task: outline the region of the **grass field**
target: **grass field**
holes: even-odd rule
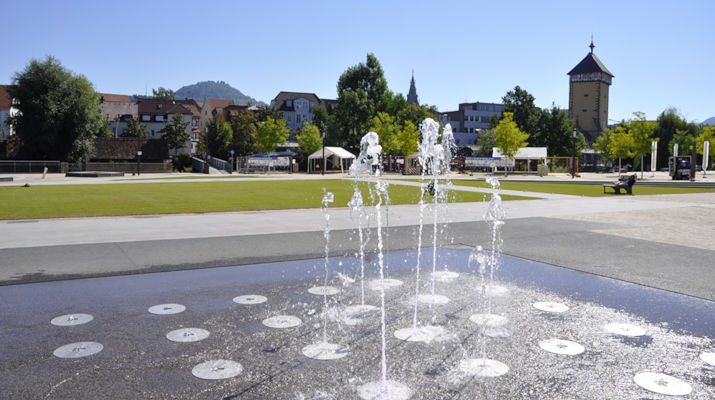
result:
[[[301,208],[315,208],[320,206],[323,188],[335,194],[334,207],[345,207],[353,194],[352,182],[344,180],[299,180],[295,181],[269,181],[183,182],[151,183],[38,186],[24,187],[18,186],[0,187],[0,219],[18,219],[153,214],[190,213]],[[419,188],[393,185],[389,189],[392,204],[416,204],[419,200]],[[459,202],[483,201],[485,194],[457,191],[452,198]],[[528,197],[502,196],[504,200],[528,199]],[[367,187],[362,185],[363,198],[368,199]]]
[[[507,190],[514,190],[534,192],[596,197],[601,196],[613,196],[612,190],[607,190],[612,193],[603,193],[602,185],[548,183],[534,182],[517,182],[501,181],[501,188]],[[672,187],[654,187],[640,186],[636,183],[633,189],[634,195],[676,194],[689,193],[715,192],[715,189],[692,188]],[[483,181],[469,180],[454,180],[452,185],[459,186],[467,186],[488,188],[492,186]]]

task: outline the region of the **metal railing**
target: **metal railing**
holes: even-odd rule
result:
[[[0,160],[0,173],[43,173],[45,168],[47,168],[47,172],[52,173],[61,173],[61,165],[60,161],[53,161],[41,160],[37,161],[33,160]]]
[[[231,174],[233,170],[232,167],[231,163],[228,162],[224,160],[214,157],[209,156],[208,159],[208,163],[213,167],[219,170],[223,170]]]

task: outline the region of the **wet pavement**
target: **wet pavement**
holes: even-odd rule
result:
[[[380,378],[380,314],[368,314],[360,324],[329,322],[329,340],[349,346],[349,354],[340,360],[320,361],[303,357],[301,348],[322,338],[323,297],[307,293],[310,287],[322,284],[323,259],[309,260],[29,284],[0,287],[0,385],[4,398],[103,398],[356,399],[358,386]],[[647,391],[635,384],[632,377],[641,372],[665,373],[686,382],[693,388],[687,399],[709,399],[715,397],[715,368],[698,357],[701,353],[715,351],[715,303],[704,300],[508,256],[483,297],[480,291],[482,279],[467,267],[469,249],[439,249],[436,266],[461,273],[457,280],[435,283],[436,293],[451,298],[445,305],[420,305],[418,315],[419,324],[439,326],[447,332],[428,343],[405,342],[392,337],[392,332],[412,325],[416,250],[394,251],[388,257],[387,276],[404,281],[403,285],[386,291],[388,377],[412,388],[415,399],[577,398],[590,399],[638,398],[672,398]],[[360,302],[359,266],[354,258],[331,257],[331,284],[342,291],[329,298],[334,310]],[[459,371],[460,361],[483,355],[509,366],[505,376],[477,379]],[[239,362],[244,370],[233,378],[206,381],[192,375],[192,369],[200,363],[220,359]],[[99,353],[75,359],[58,358],[52,353],[61,346],[78,342],[98,342],[104,347]],[[543,350],[539,343],[556,337],[583,345],[585,352],[574,355],[553,354]],[[204,340],[185,343],[170,342],[164,335],[179,328],[202,328],[211,334]],[[489,312],[507,318],[507,324],[491,331],[470,321],[471,314]],[[283,314],[297,316],[303,324],[289,329],[270,329],[261,323],[265,318]],[[646,334],[636,338],[616,335],[603,328],[610,323],[627,323],[645,329]],[[49,322],[58,316],[83,313],[94,316],[89,323],[58,327]],[[431,250],[423,249],[421,293],[430,293]],[[148,312],[149,307],[173,302],[187,307],[182,313],[161,315]],[[537,310],[532,304],[547,301],[568,305],[568,311],[556,314]],[[237,295],[265,295],[267,302],[247,305],[232,302]],[[366,268],[369,281],[376,278],[375,256],[371,253]],[[366,304],[379,305],[379,293],[366,287]]]

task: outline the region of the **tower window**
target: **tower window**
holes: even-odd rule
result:
[[[582,109],[582,112],[585,112],[583,113],[587,112],[587,109]]]
[[[588,97],[589,95],[590,94],[586,93],[585,92],[584,97]]]

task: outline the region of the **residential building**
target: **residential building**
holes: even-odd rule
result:
[[[201,134],[206,133],[206,128],[217,112],[222,110],[227,107],[235,104],[232,99],[228,99],[206,98],[201,108],[200,117],[199,127]]]
[[[461,103],[457,111],[446,112],[447,118],[447,122],[451,124],[455,140],[455,144],[462,146],[472,145],[476,142],[480,130],[489,128],[489,118],[493,115],[501,115],[504,111],[504,105],[497,103],[489,103],[475,102],[473,103]]]
[[[321,104],[320,98],[313,93],[289,92],[282,91],[270,102],[270,108],[276,111],[282,111],[283,117],[287,122],[285,126],[292,130],[288,142],[294,142],[296,133],[301,127],[304,121],[312,123],[313,119],[313,115],[312,111],[314,107]]]
[[[593,52],[595,46],[592,40],[590,46],[591,52],[569,72],[569,116],[575,123],[578,130],[584,134],[587,143],[592,144],[608,125],[608,112],[609,88],[612,82],[613,75]]]
[[[10,136],[14,134],[12,127],[9,124],[9,118],[17,113],[18,110],[14,107],[14,104],[7,91],[8,85],[0,85],[0,140],[6,140]]]
[[[147,126],[147,138],[154,139],[162,137],[161,132],[166,125],[170,123],[175,114],[182,114],[182,122],[187,123],[187,131],[190,135],[192,130],[191,124],[193,118],[193,114],[186,105],[180,103],[180,100],[171,100],[155,99],[141,99],[137,101],[139,122]],[[192,150],[192,144],[190,140],[182,151],[189,152]]]
[[[126,129],[128,121],[134,118],[138,118],[138,107],[136,103],[132,102],[129,96],[125,95],[102,93],[97,93],[100,99],[100,106],[103,117],[109,121],[108,129],[114,133],[114,137],[120,137]]]

